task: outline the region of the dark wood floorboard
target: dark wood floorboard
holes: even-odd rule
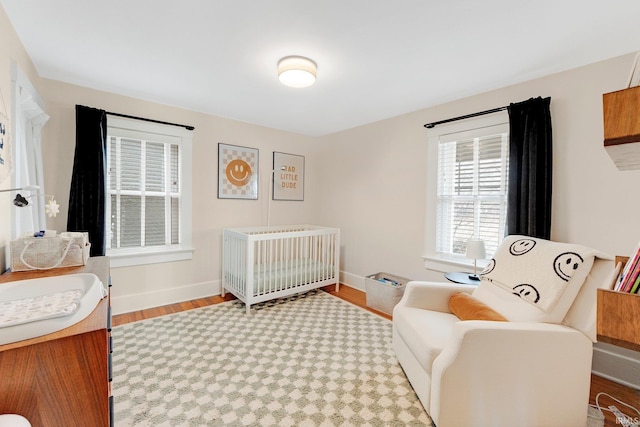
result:
[[[113,322],[114,326],[196,308],[203,307],[235,299],[230,293],[223,297],[215,296],[144,310],[113,316]],[[591,376],[590,404],[595,404],[595,400],[598,393],[603,392],[635,407],[640,409],[640,391],[625,386],[595,375]],[[337,293],[334,286],[328,286],[321,289],[327,292],[388,319],[392,319],[390,315],[377,311],[366,306],[366,296],[364,292],[348,286],[341,285]],[[605,419],[605,427],[618,427],[623,424],[616,422],[615,416],[608,411],[604,411]],[[606,407],[613,404],[626,413],[632,412],[603,395],[599,401],[600,405]]]

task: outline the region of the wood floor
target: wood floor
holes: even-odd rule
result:
[[[151,309],[113,316],[113,325],[116,326],[135,321],[142,320],[191,309],[203,307],[235,299],[228,293],[225,298],[217,296],[163,306]],[[621,385],[598,376],[592,374],[591,381],[590,403],[595,404],[596,395],[601,392],[640,409],[640,391]],[[392,319],[390,316],[367,307],[365,293],[361,291],[341,284],[339,292],[335,292],[335,286],[329,286],[322,289],[327,292],[388,319]],[[614,405],[626,413],[632,412],[622,405],[610,399],[603,395],[598,402],[604,407]],[[605,419],[605,427],[618,427],[622,425],[619,421],[617,422],[614,415],[608,411],[604,411]]]

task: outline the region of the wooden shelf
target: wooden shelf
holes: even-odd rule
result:
[[[637,321],[640,317],[640,295],[604,289],[597,289],[597,337],[599,341],[631,349],[636,351],[640,351],[640,325]],[[615,264],[620,263],[623,269],[629,257],[616,257]]]
[[[597,318],[597,330],[598,340],[637,351],[640,351],[640,325],[637,321],[640,317],[640,295],[625,293],[602,289],[598,289],[597,298],[598,315]]]
[[[640,169],[640,86],[603,94],[604,146],[619,170],[635,170]]]

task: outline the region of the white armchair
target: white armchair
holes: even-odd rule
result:
[[[510,292],[505,292],[491,282],[492,277],[485,277],[480,286],[415,281],[408,283],[403,297],[393,310],[393,346],[398,359],[418,397],[437,427],[469,426],[492,427],[535,426],[586,427],[592,356],[592,345],[595,340],[596,306],[596,288],[610,285],[614,268],[613,261],[597,253],[582,276],[580,285],[570,282],[579,289],[573,293],[566,291],[541,317],[539,308]],[[449,297],[456,291],[467,292],[503,315],[510,321],[461,320],[449,310]]]

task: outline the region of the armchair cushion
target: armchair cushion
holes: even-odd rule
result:
[[[406,306],[400,302],[394,310],[393,317],[394,329],[400,336],[417,362],[425,372],[430,373],[434,361],[440,354],[453,333],[454,325],[460,321],[454,314]]]
[[[505,317],[474,297],[464,292],[454,292],[449,300],[449,307],[452,313],[456,315],[461,320],[481,320],[504,321],[508,321]]]

